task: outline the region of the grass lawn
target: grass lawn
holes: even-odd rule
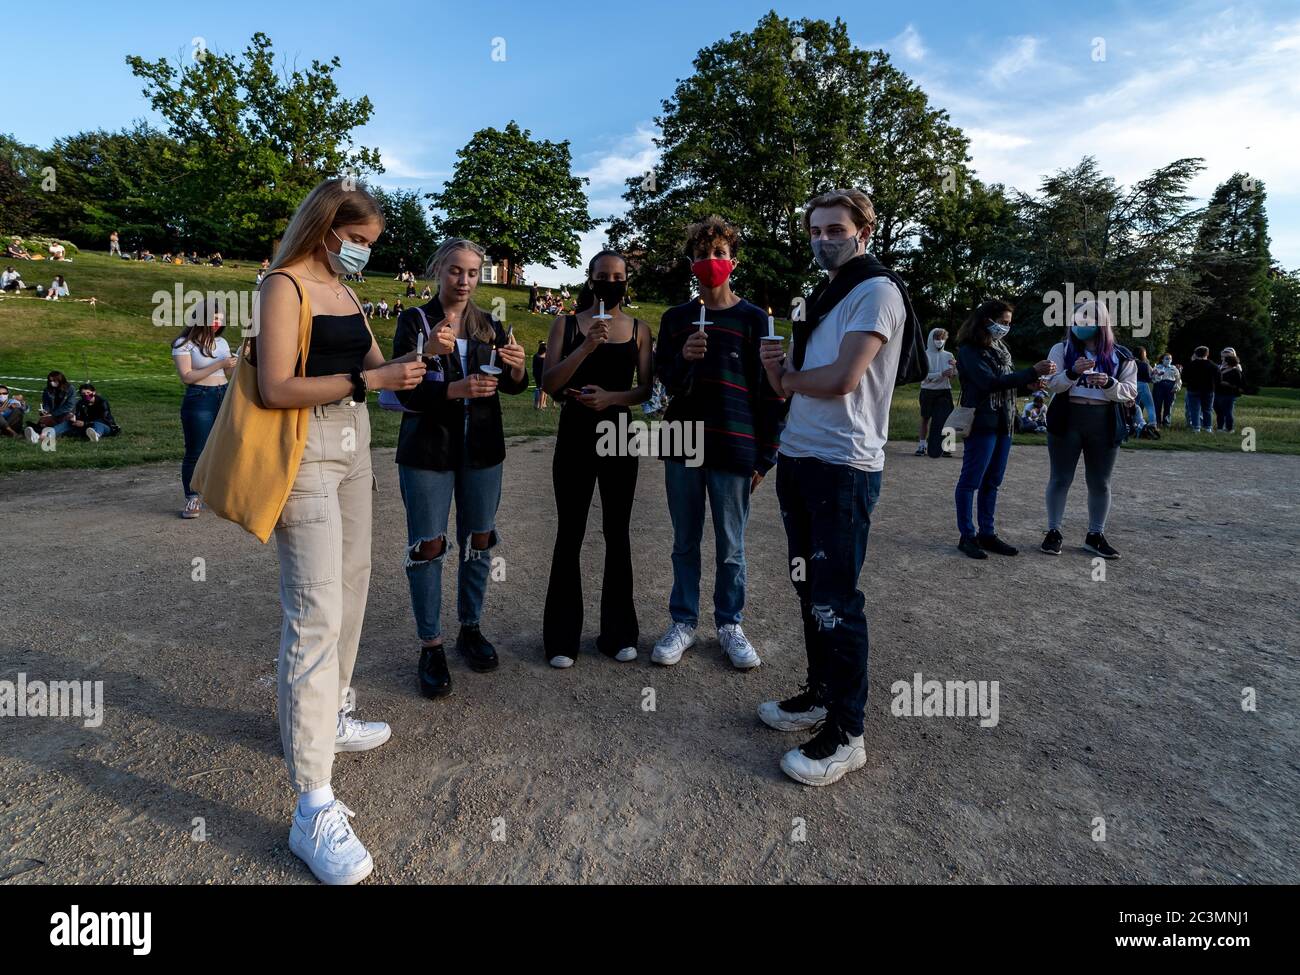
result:
[[[48,284],[54,273],[64,273],[74,299],[49,302],[26,296],[0,298],[0,381],[25,393],[34,410],[39,404],[42,377],[51,369],[62,370],[74,384],[90,378],[109,401],[123,433],[98,444],[68,438],[48,453],[24,440],[0,439],[0,473],[32,469],[124,466],[154,461],[179,461],[184,451],[178,411],[182,389],[171,363],[170,344],[177,332],[153,325],[153,293],[172,292],[179,282],[185,290],[252,290],[257,266],[237,261],[220,268],[134,263],[82,250],[72,263],[18,262],[27,284]],[[1300,390],[1271,388],[1237,402],[1237,429],[1254,428],[1258,451],[1300,454]],[[494,298],[506,300],[506,319],[531,357],[538,341],[545,339],[551,319],[527,312],[527,289],[482,285],[475,298],[479,305],[490,310]],[[531,394],[502,397],[507,435],[552,435],[559,411],[534,412]],[[1176,429],[1159,441],[1130,442],[1131,449],[1241,450],[1241,435],[1194,436],[1182,429],[1181,396],[1176,408]],[[890,425],[894,440],[915,440],[919,419],[916,385],[896,390]],[[395,446],[399,415],[377,409],[372,398],[373,446]],[[362,298],[396,300],[404,289],[390,277],[376,276],[356,289]],[[382,349],[390,349],[394,319],[371,322]],[[656,328],[665,306],[642,302],[635,313]],[[1045,436],[1017,435],[1021,443],[1045,442]],[[95,306],[81,299],[96,297]]]

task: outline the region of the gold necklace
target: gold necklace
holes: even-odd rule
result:
[[[310,269],[307,269],[308,276],[313,280],[329,288],[331,287],[331,285],[317,277]],[[341,298],[344,290],[343,286],[339,285],[338,290],[334,291],[336,299]],[[335,284],[338,285],[338,281],[335,277]]]

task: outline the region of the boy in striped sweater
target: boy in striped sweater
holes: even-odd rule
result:
[[[668,309],[662,317],[656,347],[656,373],[670,398],[664,420],[698,424],[703,436],[703,462],[693,467],[682,458],[665,457],[665,483],[674,536],[672,559],[675,580],[669,602],[670,624],[653,650],[654,663],[675,665],[697,637],[701,569],[700,545],[707,497],[713,520],[716,555],[714,618],[721,646],[737,669],[751,669],[762,662],[741,628],[746,582],[744,535],[752,494],[774,464],[787,404],[770,386],[760,360],[760,338],[767,333],[768,314],[733,292],[728,281],[737,263],[740,240],[735,228],[715,215],[688,228],[684,252],[700,285],[700,298]],[[702,306],[707,325],[699,326]]]

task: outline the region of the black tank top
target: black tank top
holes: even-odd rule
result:
[[[569,388],[580,389],[587,385],[594,385],[608,391],[626,391],[631,390],[638,363],[638,334],[639,320],[634,318],[632,336],[629,340],[621,343],[605,342],[584,359],[566,384]],[[575,315],[566,316],[564,339],[560,358],[566,357],[580,346],[584,340]],[[597,416],[596,412],[576,402],[565,398],[564,414],[580,411],[578,415]],[[627,406],[612,407],[611,411],[627,411]]]
[[[318,376],[350,373],[352,369],[361,367],[371,346],[371,337],[360,311],[347,315],[313,315],[311,336],[305,372],[306,376]]]

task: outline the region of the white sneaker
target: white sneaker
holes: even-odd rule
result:
[[[40,436],[34,427],[28,427],[26,431],[27,437],[32,444],[36,444],[39,443]]]
[[[816,704],[811,692],[805,688],[800,693],[789,699],[782,701],[767,701],[760,704],[757,710],[759,718],[770,727],[782,731],[797,731],[810,729],[827,717],[827,709]]]
[[[86,433],[87,438],[90,442],[97,443],[101,438],[100,434],[95,428],[89,428]]]
[[[337,799],[308,818],[304,817],[295,809],[289,842],[291,851],[304,861],[321,882],[330,885],[349,885],[358,883],[373,871],[373,860],[353,830],[349,820],[355,814]]]
[[[552,667],[559,669],[564,669],[571,668],[575,662],[573,658],[561,655],[551,657],[549,662]]]
[[[637,656],[637,651],[636,647],[626,647],[617,652],[614,656],[615,660],[621,662],[627,662],[635,660]]]
[[[678,663],[687,649],[696,641],[696,627],[689,624],[673,621],[655,646],[652,653],[652,661],[657,664],[668,666]]]
[[[390,726],[383,722],[367,722],[356,719],[351,716],[352,705],[348,705],[338,712],[336,731],[335,752],[359,752],[376,748],[388,741],[391,736]]]
[[[761,660],[755,649],[746,638],[740,624],[726,624],[718,630],[719,641],[734,667],[738,669],[745,670],[757,667],[761,664]]]
[[[924,441],[919,441],[915,453],[916,456],[924,456],[927,452],[927,443]]]
[[[864,736],[851,737],[828,721],[815,737],[805,744],[786,753],[781,760],[781,768],[789,776],[802,784],[819,787],[832,784],[850,772],[863,767],[866,762]]]

